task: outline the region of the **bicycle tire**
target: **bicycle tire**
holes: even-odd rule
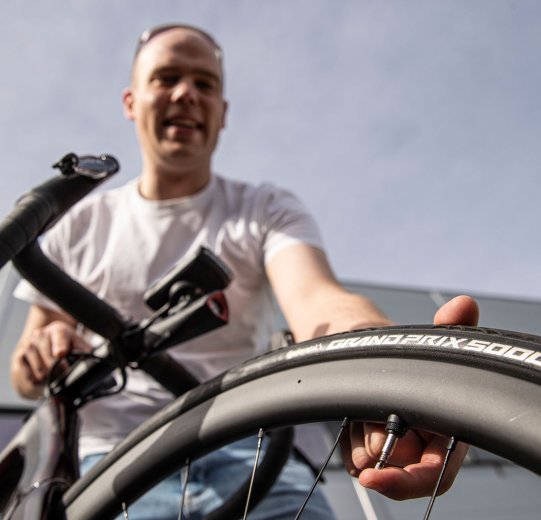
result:
[[[227,520],[242,516],[245,508],[246,496],[251,492],[250,510],[254,508],[269,491],[279,476],[290,455],[293,445],[294,429],[290,427],[270,432],[269,441],[266,447],[265,454],[259,465],[253,481],[250,474],[246,479],[230,497],[215,510],[205,516],[204,520]],[[139,367],[150,375],[159,383],[176,397],[180,396],[199,385],[199,381],[180,364],[175,362],[165,351],[147,358]]]
[[[410,426],[444,435],[455,435],[458,439],[506,458],[541,475],[541,337],[502,330],[454,326],[408,326],[356,331],[319,338],[260,356],[228,371],[182,396],[138,429],[65,493],[63,499],[68,519],[90,520],[112,518],[120,512],[122,502],[129,504],[178,467],[188,456],[197,457],[244,436],[254,434],[260,427],[268,429],[310,422],[339,420],[344,417],[384,423],[390,412],[399,414]]]

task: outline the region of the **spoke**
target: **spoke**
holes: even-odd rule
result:
[[[345,430],[349,423],[349,419],[346,417],[342,422],[339,432],[335,441],[324,463],[315,479],[313,484],[304,501],[295,518],[295,520],[299,519],[316,487],[332,456]]]
[[[447,446],[447,450],[445,458],[439,476],[438,480],[434,489],[430,500],[423,520],[428,520],[430,515],[440,486],[445,472],[448,464],[451,453],[453,452],[456,446],[457,442],[454,436],[452,436]]]
[[[190,458],[188,457],[185,464],[184,480],[182,484],[182,491],[180,507],[179,511],[178,520],[182,520],[183,515],[183,511],[187,490],[187,485],[188,485],[191,462]]]
[[[249,509],[249,505],[251,497],[253,485],[258,464],[259,458],[261,451],[262,441],[264,434],[263,429],[260,429],[258,435],[258,441],[255,460],[250,481],[245,507],[243,518],[243,520],[246,520]]]

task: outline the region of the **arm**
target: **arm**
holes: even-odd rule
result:
[[[308,246],[301,245],[287,248],[277,254],[268,265],[268,275],[279,303],[296,339],[300,341],[313,337],[356,328],[391,325],[390,320],[384,315],[367,299],[349,293],[340,287],[333,275],[322,251]],[[350,435],[342,444],[343,457],[350,475],[358,477],[361,484],[394,499],[417,498],[431,494],[444,459],[448,439],[424,432],[410,431],[398,444],[392,461],[405,467],[390,467],[380,470],[373,469],[383,446],[386,436],[383,426],[366,423],[352,423]],[[458,297],[442,307],[433,319],[436,324],[453,324],[476,325],[478,318],[478,306],[471,298]],[[467,446],[458,444],[441,487],[442,493],[452,485],[467,451]]]
[[[391,321],[367,298],[350,293],[340,286],[334,276],[323,251],[307,245],[295,245],[282,250],[272,258],[267,267],[267,273],[278,302],[296,340],[301,341],[320,336],[362,328],[390,325]]]
[[[48,371],[55,362],[63,357],[72,349],[90,350],[90,345],[75,332],[76,323],[74,319],[67,315],[41,306],[31,305],[23,331],[13,353],[11,361],[11,377],[13,386],[21,396],[30,399],[41,398]]]

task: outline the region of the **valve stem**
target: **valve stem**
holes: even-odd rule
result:
[[[378,461],[375,466],[376,469],[383,469],[386,465],[393,452],[399,438],[403,437],[407,431],[407,425],[402,421],[398,415],[394,414],[390,414],[388,417],[385,429],[388,433],[386,440],[383,447]]]

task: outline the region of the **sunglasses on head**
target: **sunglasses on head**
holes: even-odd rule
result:
[[[219,60],[221,61],[222,55],[222,50],[220,46],[210,34],[195,26],[187,24],[163,24],[146,30],[142,33],[137,42],[135,53],[135,58],[144,46],[157,35],[172,29],[185,29],[193,31],[199,34],[209,41],[213,47]]]

